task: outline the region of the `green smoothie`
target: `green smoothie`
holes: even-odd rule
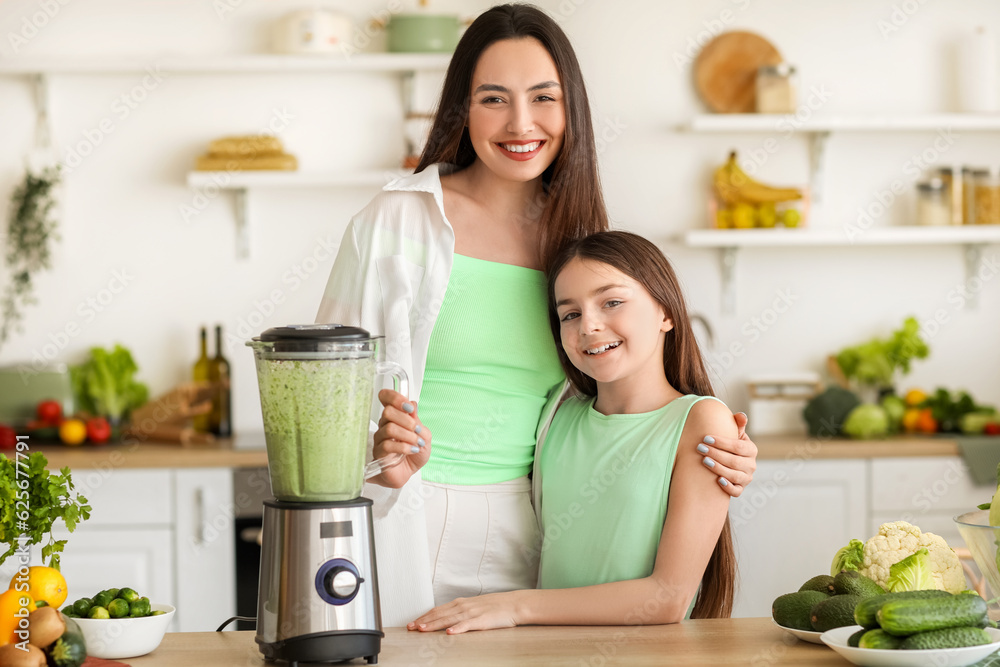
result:
[[[257,369],[272,491],[277,499],[288,501],[338,501],[356,498],[361,494],[375,367],[374,359],[304,360],[272,360],[256,358]]]

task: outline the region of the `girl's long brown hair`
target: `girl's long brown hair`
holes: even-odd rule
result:
[[[548,266],[558,249],[567,242],[608,228],[606,211],[597,170],[597,154],[588,99],[580,66],[568,38],[555,21],[537,7],[523,4],[506,4],[493,7],[479,16],[461,37],[448,68],[441,96],[429,137],[416,170],[419,172],[436,163],[452,163],[462,170],[477,159],[466,126],[468,118],[473,73],[481,55],[489,46],[500,40],[534,38],[544,46],[554,60],[563,90],[566,119],[565,133],[560,153],[543,174],[544,196],[534,204],[539,215],[540,231],[540,252],[543,268]]]
[[[574,387],[585,396],[596,396],[597,382],[572,365],[561,344],[560,322],[555,307],[554,284],[561,270],[574,258],[590,260],[609,265],[640,283],[673,321],[673,328],[666,333],[663,354],[663,366],[667,381],[680,393],[714,397],[714,392],[690,322],[678,280],[668,260],[655,245],[641,236],[621,231],[610,231],[595,234],[568,244],[554,258],[548,274],[549,319],[562,367]],[[702,583],[691,618],[708,618],[729,617],[732,611],[736,574],[736,561],[728,515],[702,579]]]

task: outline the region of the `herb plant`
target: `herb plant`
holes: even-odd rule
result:
[[[90,517],[91,508],[86,498],[75,491],[70,469],[64,466],[58,475],[46,470],[47,459],[41,452],[34,452],[26,457],[19,457],[15,462],[0,453],[0,545],[6,545],[7,549],[0,557],[0,565],[18,549],[20,536],[27,538],[24,546],[39,544],[48,536],[48,541],[42,546],[42,561],[52,567],[59,570],[60,558],[67,541],[54,539],[51,533],[54,522],[60,518],[71,533],[80,522]]]
[[[38,173],[27,171],[24,179],[14,192],[11,199],[5,251],[5,260],[10,279],[0,301],[0,346],[5,342],[23,319],[23,310],[26,305],[35,303],[33,275],[41,270],[50,268],[50,244],[59,238],[56,230],[57,222],[53,215],[55,205],[54,190],[60,179],[59,167],[47,167]]]

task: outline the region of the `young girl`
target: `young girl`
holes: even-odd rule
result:
[[[701,434],[708,432],[734,436],[737,431],[726,405],[714,398],[675,274],[661,252],[650,241],[626,232],[602,232],[574,242],[558,255],[549,276],[550,323],[560,345],[559,358],[578,395],[567,400],[557,411],[536,461],[534,482],[543,535],[538,590],[523,590],[459,599],[437,607],[408,625],[409,629],[455,633],[528,624],[571,625],[669,624],[686,618],[726,617],[731,613],[735,568],[728,518],[728,495],[720,492],[713,478],[703,474]]]

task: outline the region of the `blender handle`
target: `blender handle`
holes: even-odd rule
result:
[[[377,363],[376,368],[376,375],[390,375],[393,379],[393,389],[404,396],[408,396],[408,377],[406,371],[398,364],[388,361]],[[364,479],[367,480],[380,474],[384,471],[397,465],[406,457],[403,453],[393,453],[375,460],[366,465],[364,472]]]

